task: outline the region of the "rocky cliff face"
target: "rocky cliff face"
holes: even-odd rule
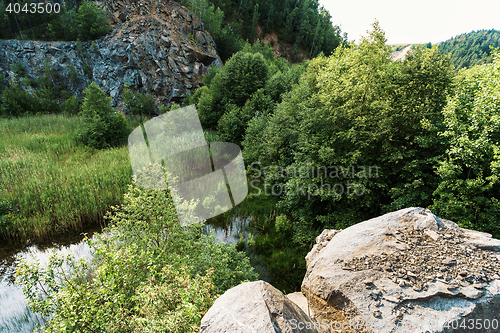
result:
[[[34,78],[40,75],[40,70],[46,62],[59,73],[65,88],[80,96],[88,81],[94,81],[113,98],[113,106],[122,106],[120,93],[127,82],[134,93],[152,94],[157,104],[169,105],[173,101],[177,101],[183,98],[187,92],[196,89],[200,84],[200,74],[206,73],[207,67],[216,64],[221,64],[213,40],[205,30],[203,23],[183,6],[173,1],[136,1],[124,0],[120,1],[106,0],[100,3],[108,12],[108,16],[114,27],[113,32],[94,42],[85,42],[78,46],[76,42],[46,42],[11,40],[0,40],[0,74],[6,75],[6,81],[13,77],[12,65],[20,62],[27,71],[28,77]],[[70,65],[74,66],[77,75],[71,78]]]

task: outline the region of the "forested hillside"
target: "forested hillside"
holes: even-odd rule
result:
[[[465,68],[469,68],[473,66],[492,62],[491,51],[490,46],[495,47],[500,47],[500,31],[496,30],[480,30],[462,34],[441,43],[438,46],[439,51],[444,54],[449,53],[451,54],[451,62],[456,69]]]
[[[27,0],[16,1],[8,0],[1,0],[0,5],[0,38],[4,39],[8,39],[55,40],[89,40],[98,38],[112,29],[108,21],[106,12],[98,7],[95,2],[84,0],[67,1],[62,3],[59,1],[51,3],[47,2]]]
[[[212,8],[220,8],[219,14],[215,10],[215,14],[223,16],[225,23],[222,28],[207,29],[213,36],[215,41],[219,48],[221,59],[226,60],[228,56],[241,48],[243,39],[252,43],[257,37],[258,25],[263,34],[273,32],[277,33],[279,42],[286,41],[295,45],[293,52],[298,52],[297,46],[305,48],[311,57],[321,53],[330,54],[337,46],[346,41],[347,37],[341,35],[340,27],[332,25],[331,16],[327,10],[319,6],[318,0],[288,0],[282,1],[274,0],[270,1],[254,0],[241,1],[229,0],[213,0],[213,4],[208,0],[195,0],[191,3],[185,0],[183,4],[190,8],[205,22],[210,22],[210,11],[202,10],[207,6],[216,6]]]

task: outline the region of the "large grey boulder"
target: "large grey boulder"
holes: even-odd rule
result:
[[[334,332],[343,326],[343,331],[364,332],[454,332],[492,331],[500,325],[500,242],[487,234],[459,228],[454,222],[438,218],[431,211],[421,208],[409,208],[387,214],[352,226],[335,234],[327,244],[323,242],[320,249],[308,256],[307,272],[302,285],[302,290],[317,321],[329,323],[328,332]],[[352,328],[353,323],[362,323],[361,327]],[[484,330],[487,324],[491,330]]]
[[[314,333],[319,332],[314,326],[314,322],[293,302],[288,299],[278,290],[265,281],[255,281],[241,284],[227,291],[215,301],[213,305],[202,319],[200,333],[214,333],[218,332],[235,333],[284,333],[301,332]],[[320,325],[316,323],[317,329]]]

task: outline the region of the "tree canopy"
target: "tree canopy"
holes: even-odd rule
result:
[[[67,41],[80,39],[81,41],[96,39],[110,31],[111,27],[108,21],[106,11],[98,7],[97,3],[89,0],[77,1],[65,1],[60,3],[60,12],[56,13],[53,9],[53,3],[49,4],[53,10],[49,13],[44,10],[42,14],[38,10],[31,14],[32,6],[39,3],[29,0],[14,1],[8,0],[1,0],[0,7],[1,12],[0,17],[0,38],[32,39],[35,40],[63,40]],[[10,13],[5,11],[11,4],[11,10],[14,3],[19,3],[21,9],[26,7],[26,11],[21,10],[17,14],[12,9]]]
[[[492,30],[482,30],[474,31],[460,35],[443,42],[438,45],[439,51],[445,54],[450,52],[451,56],[451,62],[457,69],[466,68],[485,63],[490,63],[494,60],[491,55],[491,50],[490,46],[496,48],[500,47],[500,31],[491,29]]]
[[[340,28],[331,22],[331,15],[325,8],[320,6],[317,0],[296,0],[275,1],[249,0],[245,1],[227,0],[202,0],[188,1],[181,2],[196,13],[203,22],[207,22],[206,28],[212,35],[217,45],[218,51],[224,61],[228,59],[231,55],[243,48],[243,41],[247,40],[252,44],[256,39],[258,25],[264,33],[276,31],[280,43],[287,42],[301,46],[306,49],[312,58],[322,52],[327,55],[332,53],[335,48],[346,41],[346,36],[341,36]]]
[[[438,180],[433,171],[437,158],[446,149],[439,140],[428,138],[436,128],[426,128],[423,124],[430,122],[439,128],[442,121],[442,110],[451,87],[452,73],[447,57],[440,54],[437,49],[416,48],[404,62],[392,62],[383,32],[376,22],[372,32],[357,46],[340,47],[329,57],[319,57],[311,61],[299,82],[283,99],[274,112],[267,120],[258,119],[250,121],[247,131],[249,136],[260,130],[260,140],[244,138],[245,153],[256,158],[262,167],[267,167],[266,181],[282,190],[280,206],[292,216],[296,230],[294,237],[298,243],[310,240],[315,230],[326,227],[341,228],[388,211],[409,206],[429,206]]]

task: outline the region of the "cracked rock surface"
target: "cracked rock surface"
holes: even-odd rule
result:
[[[454,222],[441,219],[423,208],[408,208],[384,215],[355,225],[341,231],[326,231],[321,235],[333,235],[329,241],[317,240],[317,245],[307,256],[307,272],[302,285],[302,292],[306,297],[317,321],[325,320],[335,323],[364,322],[363,327],[352,330],[336,328],[332,325],[324,332],[471,332],[475,330],[457,326],[461,320],[478,319],[500,322],[500,240],[494,239],[488,234],[459,228]]]
[[[290,333],[294,332],[317,333],[317,329],[305,327],[306,323],[311,323],[312,321],[296,304],[288,299],[278,290],[268,283],[263,281],[243,283],[230,289],[217,299],[201,321],[200,333],[230,332],[233,333]],[[305,324],[303,329],[298,329],[299,323]]]

